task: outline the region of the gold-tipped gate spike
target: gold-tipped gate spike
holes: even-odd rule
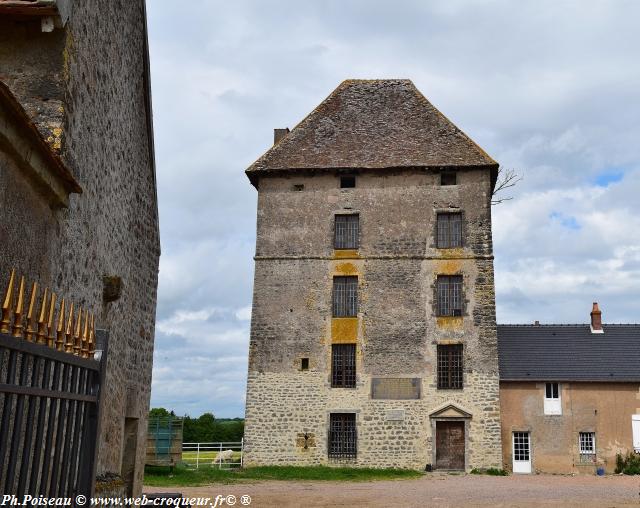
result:
[[[23,325],[24,295],[24,287],[25,283],[24,276],[21,276],[20,283],[18,291],[18,297],[16,305],[14,312],[14,320],[12,330],[12,334],[14,337],[23,338]]]
[[[65,338],[64,351],[68,353],[73,353],[73,335],[72,331],[73,325],[73,310],[74,312],[73,301],[70,306],[70,309],[66,328],[65,333]]]
[[[40,310],[37,322],[37,338],[36,342],[39,344],[46,344],[47,329],[46,331],[47,324],[46,320],[47,314],[48,288],[45,287],[41,303]]]
[[[73,355],[79,356],[81,349],[81,327],[82,315],[83,313],[81,308],[78,308],[78,315],[75,330],[73,336]]]
[[[27,341],[33,342],[35,339],[36,328],[34,328],[34,321],[35,301],[36,303],[38,285],[37,282],[33,282],[31,292],[28,309],[26,317],[26,332],[25,337]]]
[[[80,354],[82,358],[89,358],[88,351],[89,317],[89,312],[86,310],[85,315],[84,326],[81,341],[81,349]]]
[[[15,276],[15,269],[12,269],[8,286],[3,300],[2,309],[2,314],[0,322],[0,333],[8,334],[10,330],[11,318],[13,303],[13,291]]]
[[[48,335],[47,336],[47,344],[50,348],[55,346],[55,332],[53,323],[54,319],[55,306],[57,295],[52,291],[50,304],[49,309],[49,314],[47,324]]]
[[[91,322],[89,330],[88,347],[88,357],[92,359],[94,358],[95,348],[95,318],[94,314],[91,314]]]
[[[56,339],[55,343],[57,351],[64,351],[65,335],[64,331],[65,309],[65,300],[66,299],[62,298],[59,310],[58,317],[57,326]]]

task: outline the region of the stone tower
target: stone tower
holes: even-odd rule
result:
[[[456,469],[501,467],[498,367],[491,226],[491,197],[499,165],[424,98],[410,80],[350,80],[343,83],[292,131],[277,129],[275,145],[246,170],[258,193],[257,243],[247,391],[245,444],[247,464],[349,464],[357,466]]]

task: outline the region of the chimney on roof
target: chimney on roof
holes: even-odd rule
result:
[[[593,302],[593,307],[591,313],[590,312],[591,318],[591,333],[604,333],[602,325],[602,313],[599,307],[597,302]]]
[[[290,132],[289,128],[275,128],[274,131],[274,145],[276,144]]]

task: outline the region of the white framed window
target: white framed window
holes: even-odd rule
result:
[[[579,444],[580,458],[581,462],[594,462],[596,457],[596,453],[595,432],[579,432]]]
[[[633,414],[632,417],[632,426],[633,446],[635,451],[640,453],[640,414]]]
[[[561,394],[561,387],[560,383],[554,382],[547,382],[545,385],[544,410],[544,415],[562,415]]]

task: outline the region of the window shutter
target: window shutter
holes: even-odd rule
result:
[[[640,452],[640,414],[632,415],[632,426],[633,442],[633,446],[636,451]]]

